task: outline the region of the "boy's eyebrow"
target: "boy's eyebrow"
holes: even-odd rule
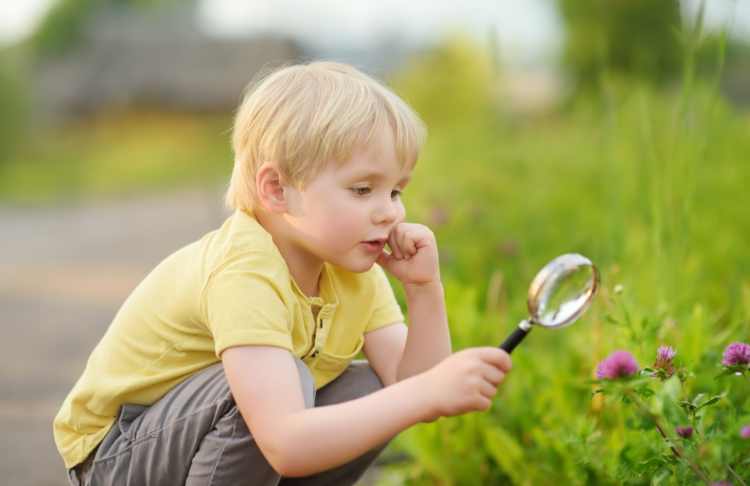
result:
[[[355,172],[350,178],[356,179],[365,178],[369,179],[371,178],[375,179],[379,179],[384,177],[384,172],[380,171],[369,169],[371,170],[364,170],[360,172]],[[409,183],[412,177],[411,170],[407,175],[402,178],[399,182]]]

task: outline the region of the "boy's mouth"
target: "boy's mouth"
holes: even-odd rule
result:
[[[373,240],[369,241],[365,241],[360,243],[360,244],[366,251],[374,253],[379,253],[383,248],[387,240]]]

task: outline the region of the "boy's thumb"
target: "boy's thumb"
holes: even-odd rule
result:
[[[376,260],[377,264],[385,269],[390,272],[388,268],[389,265],[391,261],[391,254],[387,250],[383,249]]]

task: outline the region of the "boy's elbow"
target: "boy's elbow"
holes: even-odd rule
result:
[[[309,475],[300,471],[298,467],[295,466],[295,462],[292,460],[288,460],[284,458],[280,458],[276,462],[276,464],[271,464],[274,470],[281,476],[287,478],[292,478],[303,477]]]
[[[280,476],[288,478],[304,477],[309,475],[311,473],[300,468],[300,461],[291,454],[290,451],[277,451],[265,457],[269,464]]]
[[[272,437],[262,438],[256,441],[264,457],[271,467],[280,475],[287,478],[302,477],[310,474],[306,471],[303,471],[300,467],[301,459],[295,455],[295,449],[292,441],[286,440],[280,432]]]

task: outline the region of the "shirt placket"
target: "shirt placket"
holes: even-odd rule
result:
[[[334,308],[331,304],[326,304],[319,310],[315,323],[316,327],[313,338],[313,345],[308,355],[310,359],[317,359],[325,346],[329,332],[330,326],[332,320]]]

